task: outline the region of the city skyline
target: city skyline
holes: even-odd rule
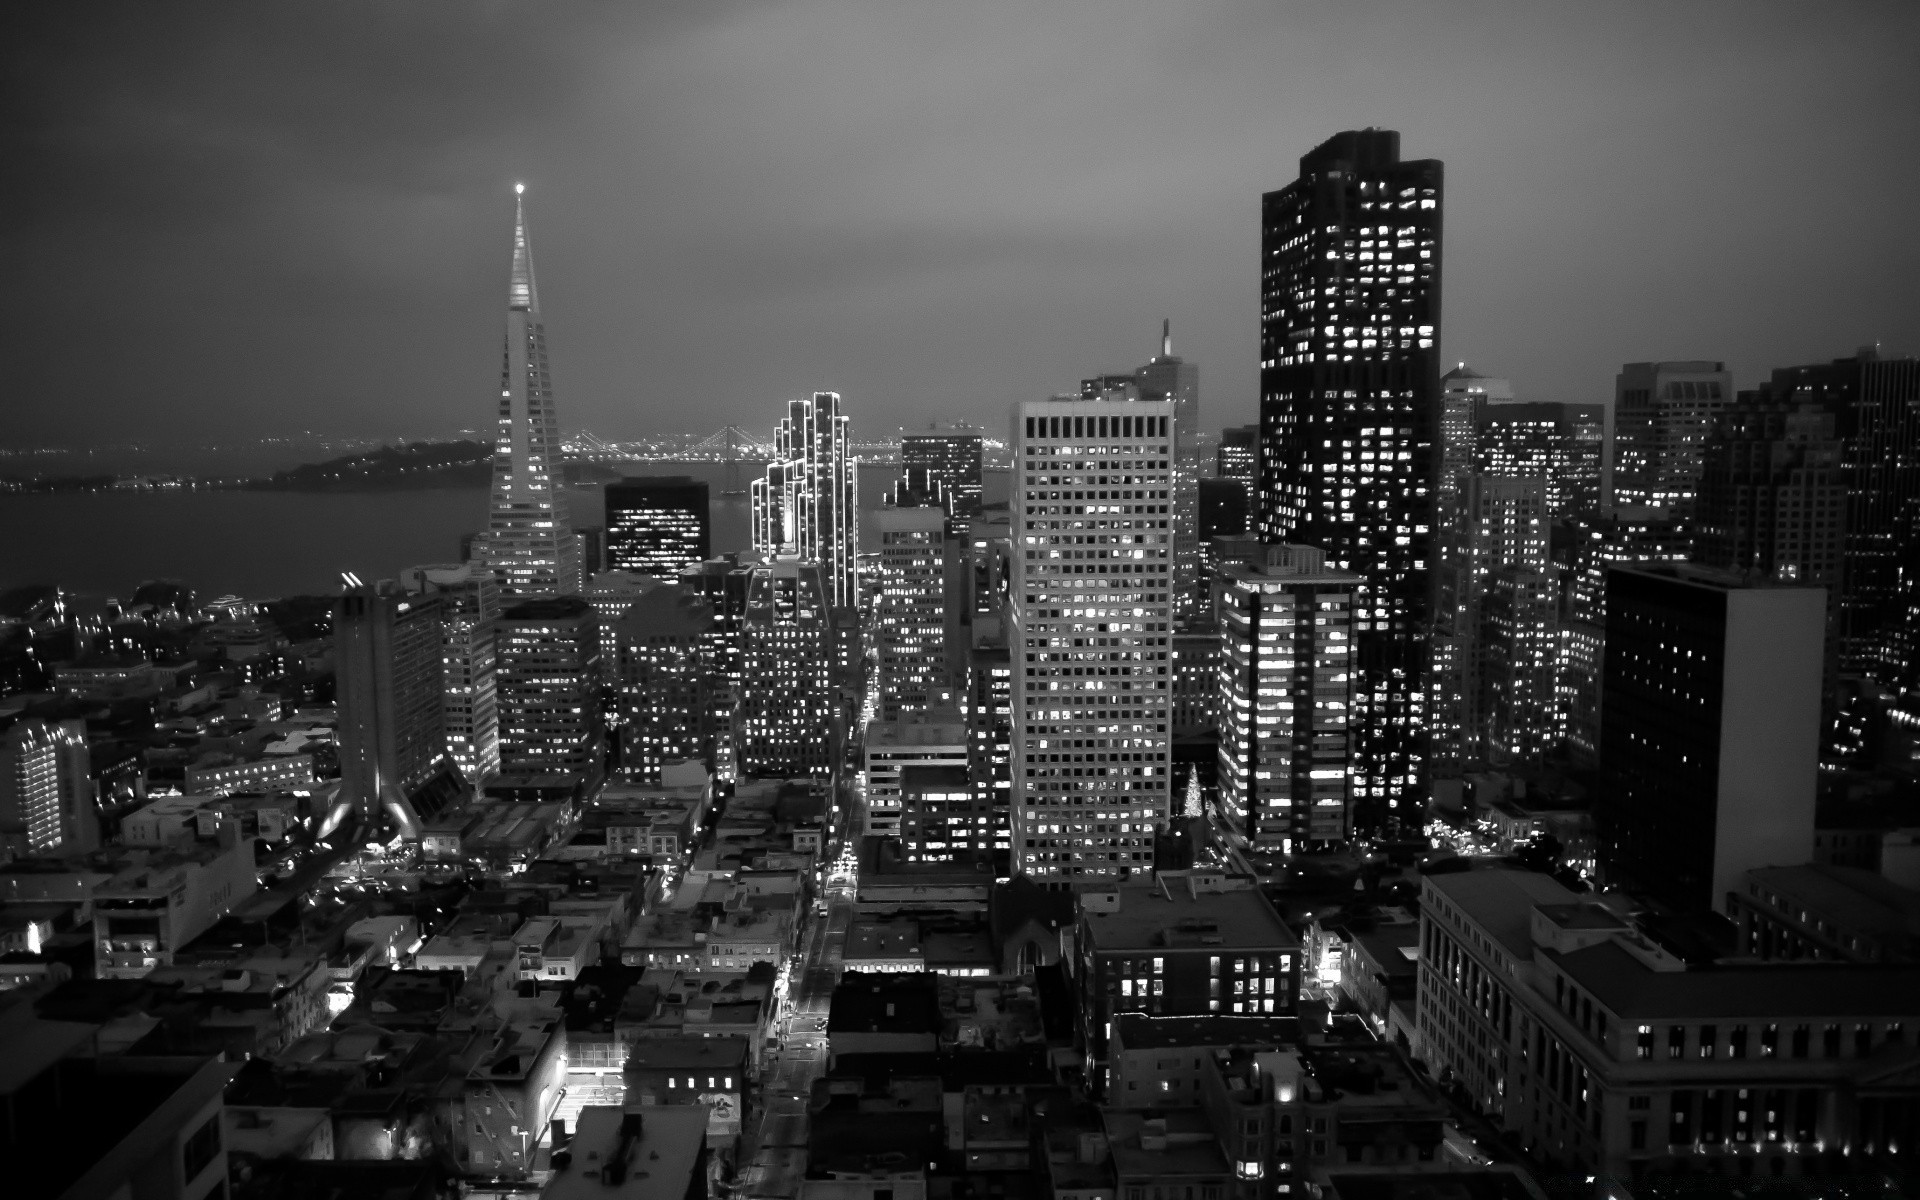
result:
[[[127,12],[114,18],[127,37],[63,44],[59,17],[20,18],[14,53],[37,101],[6,134],[23,188],[2,234],[21,282],[14,330],[48,352],[23,365],[0,444],[53,444],[191,429],[281,433],[327,414],[330,433],[375,435],[464,426],[481,391],[491,214],[516,177],[541,201],[548,273],[567,280],[555,335],[569,425],[619,437],[684,423],[692,411],[738,421],[811,387],[839,390],[870,429],[960,415],[996,427],[1008,403],[1066,388],[1087,366],[1120,370],[1163,317],[1176,321],[1188,360],[1208,365],[1210,425],[1250,420],[1256,387],[1247,246],[1257,193],[1283,185],[1299,152],[1329,129],[1389,126],[1451,166],[1461,217],[1448,225],[1449,319],[1442,360],[1484,363],[1536,400],[1601,401],[1620,362],[1713,356],[1750,387],[1776,362],[1829,360],[1878,339],[1889,354],[1913,350],[1912,244],[1892,197],[1911,193],[1912,163],[1877,151],[1914,123],[1917,102],[1888,57],[1916,27],[1913,11],[1869,5],[1826,20],[1776,9],[1706,7],[1618,22],[1567,14],[1501,20],[1475,6],[1406,15],[1398,27],[1356,17],[1261,13],[1229,4],[1193,18],[1141,12],[1110,50],[1152,64],[1154,98],[1017,89],[1035,119],[1015,137],[1007,100],[975,100],[950,70],[904,78],[889,65],[958,30],[905,16],[837,44],[845,12],[796,25],[797,6],[750,15],[582,21],[562,10],[538,26],[506,15],[462,30],[463,62],[440,71],[439,27],[423,17],[376,17],[392,52],[355,67],[352,100],[317,128],[292,102],[315,87],[337,97],[343,69],[327,50],[347,27],[259,15],[208,38],[193,19],[151,26]],[[1176,148],[1178,168],[1088,219],[1055,176],[1054,139],[1073,146],[1065,174],[1102,171],[1141,130]],[[783,40],[856,72],[851,82],[899,102],[896,116],[861,115],[787,64]],[[277,68],[278,101],[242,113],[229,87],[189,88],[238,52]],[[1854,163],[1844,222],[1809,221],[1820,174],[1778,168],[1837,155]],[[104,272],[146,315],[98,333],[83,313]],[[1013,74],[1076,32],[1071,12],[1038,24],[1030,49],[996,69]],[[1530,66],[1471,79],[1446,67],[1451,45]],[[738,188],[753,177],[782,180],[777,215]],[[765,82],[739,79],[741,64],[772,56],[781,69]],[[178,377],[194,379],[194,405],[159,404]],[[509,85],[495,68],[517,48],[530,65]],[[357,344],[349,387],[329,345]],[[958,36],[935,61],[955,67],[973,43]],[[701,105],[703,89],[734,86],[735,104]],[[693,88],[680,104],[649,103],[658,87]],[[142,121],[145,103],[180,116],[172,126]],[[1792,299],[1757,310],[1746,299],[1771,289]],[[750,333],[755,354],[731,353],[734,331]],[[978,157],[977,184],[950,167]],[[1185,52],[1147,59],[1168,38]],[[405,339],[382,334],[404,313]]]

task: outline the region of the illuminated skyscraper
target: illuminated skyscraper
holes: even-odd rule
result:
[[[1437,364],[1440,329],[1443,165],[1435,160],[1401,162],[1397,132],[1373,129],[1338,134],[1302,158],[1297,181],[1263,198],[1259,532],[1262,541],[1319,546],[1332,566],[1358,573],[1367,581],[1357,615],[1355,829],[1361,833],[1420,822],[1424,801],[1427,641],[1432,614],[1441,412]]]
[[[589,789],[603,776],[604,729],[596,682],[600,674],[599,630],[594,610],[584,597],[563,596],[520,601],[507,607],[500,616],[498,643],[498,685],[502,776],[514,782]]]
[[[841,609],[858,606],[858,559],[857,476],[850,450],[850,419],[840,413],[840,395],[830,392],[816,392],[809,399],[792,400],[775,433],[776,460],[769,464],[765,476],[751,484],[753,546],[767,556],[790,554],[819,566],[825,604]]]
[[[408,837],[419,836],[419,796],[450,764],[444,715],[442,645],[442,603],[437,597],[408,595],[390,580],[371,586],[351,584],[334,603],[334,643],[336,667],[337,741],[342,783],[333,809],[323,826],[329,830],[356,812],[369,833],[388,823]]]
[[[941,508],[911,507],[880,510],[872,515],[880,534],[879,567],[881,588],[873,606],[874,636],[879,658],[880,716],[885,722],[952,701],[947,659],[946,598],[949,553],[958,553],[958,546],[950,546],[947,534],[948,518]]]
[[[631,477],[606,485],[604,493],[608,569],[672,578],[711,557],[711,525],[708,483],[685,476],[666,477]]]
[[[1257,547],[1253,561],[1228,562],[1221,567],[1218,601],[1223,640],[1219,682],[1219,778],[1223,812],[1231,826],[1254,850],[1283,853],[1346,840],[1351,830],[1353,610],[1361,579],[1356,574],[1327,567],[1319,549],[1299,546]]]
[[[1175,457],[1174,405],[1167,401],[1083,400],[1020,402],[1014,414],[1015,477],[1011,655],[1014,661],[1013,869],[1042,883],[1068,886],[1078,880],[1122,877],[1152,869],[1154,828],[1170,818],[1172,555],[1172,494]]]
[[[1558,691],[1568,749],[1577,763],[1591,766],[1599,752],[1602,709],[1601,681],[1606,651],[1607,575],[1614,567],[1685,562],[1691,542],[1684,523],[1655,508],[1615,508],[1609,516],[1579,516],[1572,524],[1572,543],[1561,638],[1561,664]]]
[[[742,623],[745,685],[741,699],[739,729],[741,771],[748,776],[799,776],[828,774],[834,762],[838,700],[834,684],[835,635],[821,566],[792,556],[783,556],[753,566],[747,584],[746,607]]]
[[[561,438],[553,396],[546,343],[522,201],[517,201],[508,315],[499,406],[489,528],[477,549],[499,578],[506,599],[578,593],[582,583],[582,556],[560,474],[562,463]]]
[[[982,468],[983,438],[976,434],[948,433],[930,433],[903,437],[901,448],[903,469],[910,479],[919,473],[939,481],[948,514],[957,518],[970,518],[980,515],[982,503]]]
[[[98,836],[85,723],[77,720],[50,721],[24,716],[0,727],[0,850],[19,857],[96,849]]]
[[[1243,485],[1247,496],[1246,510],[1250,515],[1257,511],[1255,500],[1258,469],[1259,425],[1248,425],[1224,428],[1216,454],[1216,475],[1219,479],[1237,481]]]
[[[1198,480],[1203,465],[1199,457],[1200,411],[1197,364],[1189,363],[1172,353],[1170,322],[1164,320],[1160,353],[1133,374],[1141,401],[1170,401],[1175,408],[1176,458],[1173,510],[1176,612],[1183,618],[1191,614],[1205,588],[1201,571],[1198,523]]]
[[[500,767],[496,683],[495,623],[500,613],[498,580],[483,563],[467,563],[418,567],[402,572],[401,581],[408,591],[432,595],[440,601],[444,718],[449,751],[466,779],[477,785],[497,774]]]
[[[1733,402],[1731,377],[1724,363],[1708,361],[1626,363],[1616,378],[1611,451],[1611,484],[1603,489],[1610,504],[1659,508],[1678,519],[1690,518],[1701,474],[1703,450],[1716,418]]]
[[[715,681],[705,660],[715,623],[712,607],[696,591],[674,583],[654,589],[615,620],[620,715],[621,776],[641,783],[659,783],[662,766],[689,758],[708,763],[712,755],[711,684]]]

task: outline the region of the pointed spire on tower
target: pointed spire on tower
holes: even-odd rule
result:
[[[516,217],[510,291],[509,309],[538,312],[537,292],[524,213],[524,183],[516,183]]]
[[[1163,318],[1162,358],[1172,358],[1170,326],[1170,318]]]

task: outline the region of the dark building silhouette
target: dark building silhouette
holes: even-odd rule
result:
[[[1920,499],[1920,359],[1882,360],[1870,346],[1853,357],[1823,364],[1777,369],[1759,391],[1765,399],[1778,403],[1815,403],[1832,415],[1841,445],[1840,478],[1846,494],[1843,570],[1837,607],[1839,668],[1844,672],[1866,675],[1888,687],[1900,682],[1909,665],[1907,599],[1903,591],[1903,572],[1920,549],[1913,516]]]
[[[711,556],[711,522],[708,483],[686,476],[629,477],[607,485],[604,491],[607,569],[672,578]]]
[[[1440,340],[1443,166],[1436,160],[1401,161],[1397,131],[1372,129],[1338,134],[1302,158],[1297,181],[1263,198],[1260,461],[1257,526],[1262,541],[1318,546],[1330,565],[1365,577],[1367,603],[1356,614],[1357,647],[1355,820],[1358,833],[1421,819],[1425,768],[1424,693],[1435,540],[1440,413],[1437,353]]]
[[[1614,567],[1606,576],[1606,643],[1597,812],[1603,870],[1610,882],[1629,881],[1679,909],[1725,911],[1727,895],[1753,867],[1807,862],[1812,853],[1826,596],[1822,588],[1750,584],[1735,575],[1685,564]]]
[[[410,836],[419,836],[419,816],[414,800],[432,780],[451,766],[443,710],[442,607],[439,597],[409,595],[390,582],[350,588],[335,601],[334,626],[338,750],[342,782],[335,805],[323,827],[330,829],[355,812],[372,829],[387,821]]]

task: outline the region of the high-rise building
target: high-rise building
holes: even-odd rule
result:
[[[1172,553],[1171,510],[1176,442],[1170,401],[1068,400],[1019,403],[1013,417],[1015,514],[1010,650],[1015,663],[1012,869],[1046,885],[1125,876],[1152,868],[1154,828],[1170,816]]]
[[[1259,431],[1258,424],[1223,428],[1220,442],[1216,450],[1215,474],[1218,479],[1239,481],[1246,492],[1249,530],[1257,513],[1256,486],[1258,473]]]
[[[708,483],[686,476],[626,477],[604,488],[607,568],[670,579],[711,557],[711,521]]]
[[[98,834],[85,723],[78,720],[51,721],[35,717],[20,717],[0,728],[0,849],[13,858],[97,848]]]
[[[966,863],[980,860],[994,851],[993,814],[974,788],[966,765],[909,765],[899,774],[900,838],[905,861],[928,863]]]
[[[1477,747],[1488,762],[1497,766],[1537,763],[1559,747],[1564,737],[1563,715],[1557,701],[1560,661],[1559,584],[1551,568],[1504,566],[1491,575],[1480,599],[1476,655]]]
[[[498,690],[502,778],[509,781],[585,791],[599,782],[604,770],[604,726],[598,683],[601,674],[600,635],[594,607],[581,596],[564,596],[520,601],[505,607],[498,624]]]
[[[599,667],[603,682],[618,678],[618,651],[615,624],[631,608],[652,592],[664,586],[660,576],[621,570],[611,570],[594,575],[583,590],[583,595],[594,611],[599,639]]]
[[[443,607],[439,597],[407,595],[396,583],[384,582],[375,585],[349,586],[334,602],[334,633],[338,751],[342,783],[333,810],[322,827],[330,831],[355,812],[370,832],[381,824],[382,813],[405,837],[419,836],[419,797],[450,764],[444,715],[442,631]]]
[[[1432,616],[1441,412],[1437,361],[1440,333],[1443,165],[1435,160],[1401,161],[1397,132],[1373,129],[1338,134],[1301,158],[1299,179],[1262,199],[1261,438],[1258,531],[1262,541],[1323,548],[1331,566],[1360,574],[1367,584],[1356,612],[1355,827],[1359,833],[1420,822],[1424,808],[1427,643]]]
[[[1484,599],[1497,574],[1511,568],[1530,578],[1549,579],[1550,529],[1546,477],[1499,477],[1470,470],[1457,478],[1453,521],[1441,537],[1442,558],[1437,575],[1438,591],[1430,682],[1430,767],[1437,776],[1454,774],[1486,758],[1486,708],[1493,682],[1482,673],[1487,649]],[[1503,634],[1531,639],[1531,635],[1510,624],[1523,611],[1508,607],[1498,628]],[[1545,634],[1558,625],[1547,612]]]
[[[400,580],[409,592],[433,595],[440,601],[443,712],[449,751],[466,780],[477,785],[498,774],[500,768],[495,623],[500,613],[499,584],[492,571],[480,562],[416,567],[403,572]]]
[[[828,773],[834,764],[839,703],[834,678],[835,636],[824,569],[817,563],[783,555],[751,567],[742,625],[744,685],[740,701],[738,729],[741,768],[744,775],[795,777]]]
[[[1250,848],[1263,852],[1288,853],[1344,840],[1350,835],[1352,798],[1354,608],[1362,581],[1356,574],[1329,567],[1318,548],[1269,544],[1253,550],[1249,559],[1222,564],[1217,588],[1223,643],[1219,681],[1219,781],[1223,815]]]
[[[971,518],[979,515],[982,507],[982,473],[983,439],[980,435],[954,432],[909,435],[902,438],[901,451],[903,467],[910,477],[917,471],[939,483],[948,515],[957,518]]]
[[[1630,880],[1674,906],[1724,912],[1727,895],[1753,867],[1805,863],[1812,855],[1826,598],[1823,588],[1750,584],[1733,575],[1687,564],[1615,568],[1607,575],[1606,644],[1597,814],[1603,867],[1609,880]]]
[[[1547,509],[1555,519],[1580,511],[1592,511],[1597,505],[1606,406],[1543,402],[1495,403],[1489,400],[1476,405],[1473,470],[1492,476],[1545,478]]]
[[[1706,445],[1693,526],[1694,560],[1704,565],[1762,578],[1816,585],[1829,589],[1830,601],[1838,598],[1844,549],[1846,496],[1840,469],[1842,448],[1833,414],[1814,403],[1780,404],[1763,402],[1755,393],[1742,393],[1738,403],[1724,414]]]
[[[518,598],[578,593],[582,580],[582,550],[572,524],[563,480],[561,437],[552,388],[545,331],[540,309],[522,200],[517,200],[509,301],[488,530],[476,548],[498,576],[505,598]]]
[[[715,779],[732,783],[737,776],[739,704],[744,691],[744,627],[751,567],[741,565],[736,554],[708,560],[681,575],[681,584],[701,596],[712,610],[714,620],[701,656],[708,678],[709,717],[714,749]]]
[[[1462,362],[1441,377],[1441,446],[1439,455],[1438,502],[1443,525],[1454,519],[1453,505],[1457,502],[1462,478],[1475,467],[1478,429],[1477,414],[1485,402],[1511,403],[1514,398],[1510,381],[1483,376]]]
[[[1200,554],[1198,479],[1202,474],[1198,366],[1172,353],[1170,322],[1164,320],[1160,353],[1135,371],[1135,381],[1141,401],[1166,401],[1174,404],[1176,449],[1173,513],[1176,616],[1190,617],[1206,589]]]
[[[1701,473],[1702,453],[1716,418],[1733,400],[1731,377],[1722,362],[1704,361],[1626,363],[1616,378],[1611,445],[1606,460],[1611,466],[1611,484],[1605,487],[1607,504],[1660,508],[1679,519],[1690,519]]]
[[[713,706],[710,691],[713,681],[705,656],[715,627],[714,610],[699,593],[677,583],[655,588],[615,619],[617,677],[620,699],[620,775],[636,782],[658,784],[665,764],[692,759],[708,764],[713,756]]]
[[[959,548],[948,544],[948,518],[941,508],[912,507],[880,510],[872,515],[879,534],[879,594],[873,606],[873,637],[878,653],[881,719],[888,720],[952,701],[947,655],[947,626],[948,556]]]
[[[1907,606],[1901,581],[1914,578],[1920,538],[1912,517],[1920,500],[1920,359],[1881,359],[1875,347],[1866,347],[1853,357],[1826,363],[1775,370],[1760,391],[1773,403],[1816,403],[1834,416],[1841,445],[1840,477],[1846,493],[1843,574],[1837,606],[1839,669],[1847,673],[1865,675],[1885,686],[1899,685],[1918,657],[1907,643]]]
[[[1561,628],[1559,700],[1568,750],[1576,763],[1588,767],[1598,761],[1602,713],[1601,688],[1605,651],[1607,573],[1616,566],[1685,562],[1689,558],[1690,536],[1684,523],[1658,509],[1616,507],[1609,515],[1578,516],[1570,524]]]
[[[1012,738],[1014,674],[1003,626],[996,620],[975,624],[969,660],[968,705],[969,768],[978,804],[992,817],[993,845],[1004,875],[1011,848]]]
[[[840,395],[830,392],[816,392],[808,399],[792,400],[775,433],[775,460],[768,465],[766,475],[751,484],[753,549],[766,556],[790,555],[819,566],[824,603],[835,608],[855,608],[859,603],[857,475],[850,449],[850,419],[840,414]]]

